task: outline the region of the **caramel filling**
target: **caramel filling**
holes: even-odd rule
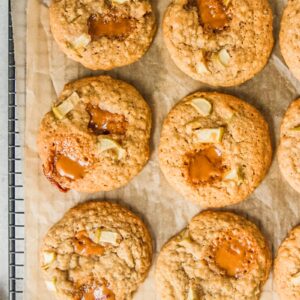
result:
[[[222,176],[222,158],[221,153],[216,147],[210,147],[206,149],[197,153],[191,157],[189,165],[189,178],[193,184],[198,184],[202,182],[206,182],[212,179],[219,178]]]
[[[88,20],[88,32],[91,36],[93,40],[98,39],[102,37],[115,38],[123,38],[127,37],[130,33],[133,27],[133,21],[128,18],[105,18],[98,14],[92,14]]]
[[[56,163],[56,169],[60,176],[66,177],[73,180],[83,178],[85,172],[85,168],[78,162],[68,157],[63,155],[59,155],[57,158]]]
[[[102,255],[104,252],[104,247],[93,242],[88,236],[87,232],[85,231],[79,231],[75,236],[74,244],[75,250],[76,253],[83,256],[98,255]]]
[[[115,296],[113,292],[105,286],[96,286],[88,289],[83,293],[81,300],[115,300]]]
[[[95,281],[94,279],[90,278],[89,282],[79,286],[79,291],[78,295],[74,297],[74,300],[115,300],[115,296],[113,292],[109,287],[108,282],[107,284],[106,280],[101,280],[101,282]]]
[[[224,239],[217,247],[215,253],[215,262],[218,267],[226,272],[227,275],[238,278],[243,274],[249,271],[251,267],[251,263],[253,262],[253,255],[254,251],[250,248],[250,244],[246,242],[243,242],[238,239],[234,237],[235,238]]]
[[[216,30],[223,29],[228,23],[228,17],[226,13],[226,9],[220,1],[222,0],[197,0],[197,4],[199,12],[200,18],[204,25]]]
[[[126,130],[127,124],[123,115],[116,114],[108,112],[109,111],[102,110],[98,107],[90,105],[87,108],[87,110],[90,115],[90,121],[88,126],[94,133],[98,135],[103,134],[124,134]]]

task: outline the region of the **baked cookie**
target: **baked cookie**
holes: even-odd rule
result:
[[[198,92],[188,96],[179,102],[170,112],[164,122],[161,134],[159,153],[160,166],[166,178],[173,187],[186,198],[203,207],[219,207],[236,203],[243,200],[257,187],[264,177],[270,165],[272,154],[268,125],[258,111],[246,102],[232,96],[220,93]]]
[[[82,300],[92,299],[123,300],[132,299],[133,294],[146,277],[151,263],[152,251],[151,238],[147,229],[141,220],[131,212],[119,205],[105,202],[91,201],[77,206],[68,211],[61,220],[50,229],[44,239],[41,249],[41,266],[48,290],[55,291],[58,299]]]
[[[50,112],[45,115],[41,123],[38,139],[38,150],[42,163],[45,177],[62,191],[67,191],[71,189],[82,192],[92,192],[113,190],[127,184],[133,177],[139,173],[146,163],[149,157],[149,143],[151,124],[151,113],[147,104],[135,88],[125,82],[113,79],[107,76],[98,76],[83,79],[67,84]]]
[[[298,36],[300,29],[300,1],[294,0],[289,0],[286,8],[285,8],[281,22],[280,34],[279,35],[279,42],[282,55],[286,63],[293,74],[300,81],[300,44]]]
[[[106,70],[130,64],[141,58],[150,46],[156,29],[154,12],[153,13],[149,0],[53,0],[50,6],[50,25],[54,38],[64,53],[70,58],[79,62],[86,67],[93,70]]]
[[[232,213],[207,211],[201,213],[192,219],[187,228],[171,239],[163,246],[157,261],[156,272],[157,286],[163,300],[175,300],[216,299],[229,300],[233,299],[246,300],[258,299],[263,285],[268,277],[271,265],[271,254],[264,238],[258,228],[252,222]]]
[[[163,28],[166,45],[175,64],[185,73],[195,79],[214,86],[231,86],[240,84],[250,79],[264,67],[267,62],[273,46],[272,23],[272,12],[268,0],[173,0],[167,9],[163,23]]]
[[[282,243],[278,250],[277,256],[274,263],[274,277],[276,289],[280,296],[280,299],[285,300],[296,300],[300,299],[300,254],[300,225],[291,230],[288,236]]]
[[[280,170],[284,177],[287,181],[296,191],[300,192],[300,155],[299,151],[300,145],[300,99],[299,99],[291,103],[282,121],[281,127],[280,138],[280,142],[278,150],[278,158]]]

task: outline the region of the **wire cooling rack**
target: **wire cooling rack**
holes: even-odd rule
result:
[[[9,30],[8,43],[9,49],[8,60],[9,64],[8,71],[8,240],[8,251],[9,255],[8,259],[9,267],[8,273],[9,279],[9,300],[18,300],[23,299],[24,260],[24,207],[22,169],[22,154],[21,139],[19,130],[18,105],[16,98],[16,68],[14,52],[13,32],[11,14],[11,7],[9,1]]]

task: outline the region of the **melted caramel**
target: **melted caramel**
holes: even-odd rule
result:
[[[93,40],[95,40],[105,36],[109,38],[117,38],[124,37],[128,36],[133,26],[133,20],[126,18],[110,18],[108,19],[98,14],[92,14],[88,20],[88,32],[91,36]]]
[[[91,118],[89,124],[89,128],[92,129],[95,134],[124,134],[126,130],[127,122],[125,121],[125,117],[122,115],[111,113],[107,111],[103,110],[102,110],[98,107],[90,105],[87,108],[88,113],[89,113]]]
[[[230,239],[226,239],[221,242],[216,249],[215,256],[215,261],[217,266],[225,271],[227,275],[234,277],[240,277],[240,275],[249,271],[250,265],[253,259],[253,250],[251,251],[249,245],[240,241],[236,238],[232,238]]]
[[[87,283],[84,284],[79,287],[80,292],[80,296],[75,297],[76,300],[115,300],[115,296],[112,290],[110,290],[106,281],[107,280],[101,280],[101,282],[96,281],[92,279],[91,282]]]
[[[93,242],[88,236],[86,231],[79,231],[75,236],[74,244],[75,252],[83,256],[98,255],[102,255],[104,252],[104,247]]]
[[[43,172],[46,177],[50,182],[53,185],[57,188],[58,188],[59,191],[64,192],[64,193],[69,191],[69,189],[64,187],[58,182],[56,177],[55,174],[56,173],[55,170],[53,161],[54,159],[54,154],[51,154],[49,158],[45,164],[43,164]]]
[[[79,179],[83,177],[85,172],[85,168],[78,162],[68,157],[63,155],[59,155],[56,160],[56,169],[60,176],[66,177],[73,180]]]
[[[115,296],[113,292],[111,290],[104,286],[97,286],[89,289],[85,292],[84,293],[81,299],[82,300],[115,300]]]
[[[202,182],[206,182],[213,178],[217,178],[221,177],[222,173],[222,160],[221,153],[216,147],[210,147],[206,149],[197,153],[191,157],[189,167],[189,178],[193,184],[198,184]]]
[[[205,26],[207,26],[213,29],[221,29],[225,27],[223,26],[226,26],[228,22],[228,17],[226,13],[225,8],[220,1],[222,0],[197,0],[197,3],[200,16],[201,20]]]

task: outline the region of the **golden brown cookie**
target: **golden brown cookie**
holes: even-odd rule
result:
[[[151,113],[147,104],[135,88],[125,82],[106,76],[98,76],[83,79],[67,84],[50,112],[45,115],[41,123],[38,139],[38,148],[45,177],[62,191],[72,189],[82,192],[92,192],[113,190],[125,185],[135,176],[139,173],[146,163],[149,157],[149,141],[151,126]]]
[[[50,25],[54,38],[64,53],[70,58],[79,62],[89,69],[97,70],[99,69],[106,70],[130,64],[141,58],[149,47],[152,41],[156,29],[154,13],[153,13],[149,0],[72,0],[52,0],[50,7]]]
[[[300,299],[300,225],[291,230],[287,237],[282,243],[278,250],[278,253],[274,265],[274,276],[276,287],[276,289],[280,296],[280,300],[296,300]]]
[[[230,300],[234,299],[245,300],[252,300],[259,299],[262,287],[269,275],[271,264],[271,255],[265,239],[257,227],[249,221],[233,213],[206,211],[194,217],[189,224],[187,228],[171,239],[164,245],[157,260],[156,271],[157,286],[162,300],[174,300],[215,299]]]
[[[173,187],[186,198],[204,207],[219,207],[239,202],[245,199],[257,187],[264,177],[270,165],[272,152],[268,126],[261,114],[251,105],[239,99],[229,95],[218,93],[198,92],[188,96],[179,102],[170,112],[164,122],[161,134],[159,153],[160,166],[166,178]]]
[[[278,156],[279,166],[282,174],[287,181],[296,191],[300,192],[300,156],[299,152],[300,142],[300,99],[299,99],[291,103],[291,104],[287,110],[285,115],[282,121],[281,127],[280,138],[280,142],[278,150]]]
[[[116,204],[105,202],[92,201],[78,205],[67,212],[61,220],[50,229],[44,239],[41,249],[41,266],[47,287],[51,291],[55,292],[58,299],[82,300],[95,299],[120,300],[131,299],[133,294],[146,277],[151,263],[152,251],[151,238],[147,229],[141,220],[130,211]]]
[[[300,45],[299,40],[298,33],[300,29],[300,1],[296,0],[289,0],[282,17],[279,38],[280,47],[282,55],[286,63],[293,74],[300,81]]]
[[[272,12],[268,0],[173,0],[166,11],[163,23],[163,27],[165,42],[171,56],[177,66],[188,75],[197,80],[216,86],[231,86],[240,84],[250,79],[264,67],[268,60],[273,46],[272,23]]]

